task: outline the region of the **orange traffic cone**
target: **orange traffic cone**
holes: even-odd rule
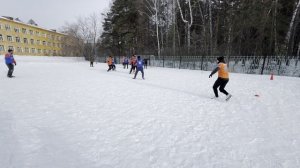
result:
[[[270,80],[273,80],[274,79],[273,74],[272,72]]]

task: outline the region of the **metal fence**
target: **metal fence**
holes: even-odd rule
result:
[[[238,73],[255,74],[271,74],[283,76],[287,76],[300,77],[300,56],[288,56],[290,57],[284,56],[231,56],[225,58],[229,68],[230,72]],[[184,69],[199,70],[210,71],[214,69],[217,65],[217,56],[169,56],[159,57],[151,55],[151,56],[147,55],[143,56],[142,54],[142,58],[150,60],[148,62],[149,66],[172,68]],[[99,61],[104,63],[106,58],[101,57]],[[117,63],[120,63],[118,55],[115,59]]]
[[[240,73],[255,74],[271,74],[285,76],[289,76],[300,77],[300,57],[292,56],[288,57],[276,56],[231,56],[226,58],[230,72]],[[172,68],[187,69],[199,70],[210,71],[214,69],[217,65],[217,56],[170,56],[166,57],[167,56],[159,58],[160,57],[150,57],[151,61],[151,66]]]

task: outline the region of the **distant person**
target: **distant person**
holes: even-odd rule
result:
[[[14,66],[16,66],[16,62],[13,56],[13,49],[8,49],[8,53],[5,54],[5,62],[9,70],[8,69],[7,77],[11,78],[14,77],[16,77],[12,75],[14,70]]]
[[[139,71],[141,71],[143,80],[144,78],[144,74],[143,65],[143,61],[140,56],[137,57],[137,61],[136,65],[137,69],[135,73],[135,75],[133,79],[136,79],[136,77]]]
[[[90,67],[94,67],[93,62],[94,64],[94,58],[90,58]]]
[[[126,66],[128,70],[129,59],[128,61],[128,59],[125,55],[123,58],[123,67],[125,70]]]
[[[115,60],[116,59],[112,58],[112,69],[114,72],[116,68],[115,64]]]
[[[144,59],[144,69],[147,69],[148,59]]]
[[[107,59],[107,63],[109,67],[110,68],[106,71],[108,72],[113,69],[112,63],[113,59],[112,61],[112,56],[109,56]]]
[[[135,54],[134,56],[133,54],[130,60],[131,68],[129,74],[132,74],[130,73],[135,72],[136,68],[136,62],[137,62]]]
[[[232,96],[232,95],[228,93],[225,89],[225,87],[229,81],[229,74],[228,69],[223,56],[217,58],[218,62],[218,66],[213,70],[209,76],[210,79],[217,71],[218,73],[218,77],[216,81],[213,86],[213,88],[215,96],[214,98],[218,98],[218,87],[220,87],[219,90],[226,95],[226,101],[228,101]]]

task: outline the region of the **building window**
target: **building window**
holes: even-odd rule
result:
[[[0,45],[0,51],[5,51],[4,45]]]
[[[40,32],[36,31],[36,35],[39,36],[40,34]]]
[[[17,51],[18,53],[22,53],[23,52],[21,47],[17,47]]]
[[[12,36],[7,36],[7,41],[13,42],[12,41]]]
[[[43,45],[46,46],[46,41],[43,41]]]
[[[2,25],[0,23],[0,31],[2,29]]]
[[[19,43],[21,42],[20,37],[16,37],[16,42]]]
[[[38,49],[38,54],[41,54],[41,49]]]
[[[18,28],[14,28],[14,31],[17,33],[21,32],[20,31],[20,29]]]
[[[10,31],[11,29],[10,25],[5,25],[5,27],[6,31]]]
[[[25,53],[29,53],[29,48],[25,47]]]
[[[48,42],[48,46],[51,46],[52,43],[50,42]]]
[[[27,32],[28,31],[24,28],[22,28],[22,33],[26,34]]]
[[[34,44],[34,39],[31,39],[30,41],[33,46]]]
[[[37,44],[40,45],[40,40],[37,40]]]
[[[45,48],[43,51],[44,54],[47,54],[47,50]]]
[[[32,52],[34,55],[35,51],[35,48],[32,48],[31,50],[31,54]]]
[[[1,33],[0,36],[0,41],[3,41],[3,37]]]
[[[14,47],[13,46],[9,46],[8,49],[14,50]]]
[[[30,35],[33,35],[33,30],[29,30]]]
[[[25,44],[28,44],[28,40],[29,39],[25,38],[23,39]]]

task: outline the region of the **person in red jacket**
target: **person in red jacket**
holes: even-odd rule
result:
[[[13,50],[11,49],[9,49],[7,54],[5,54],[5,62],[9,70],[8,71],[7,77],[11,78],[15,76],[12,75],[14,70],[14,66],[16,66],[16,62],[13,56]]]

